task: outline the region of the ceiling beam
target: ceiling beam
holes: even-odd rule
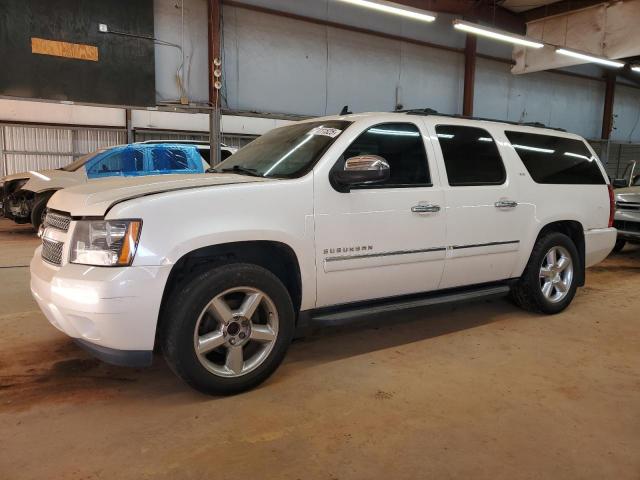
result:
[[[520,13],[520,17],[526,22],[540,19],[545,17],[563,14],[573,11],[608,2],[601,0],[563,0],[546,5],[529,10]]]
[[[395,3],[435,12],[451,14],[473,19],[478,22],[507,30],[514,33],[521,34],[525,34],[525,22],[519,15],[497,5],[490,0],[393,0]]]

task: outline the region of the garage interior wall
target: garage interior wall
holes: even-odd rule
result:
[[[392,111],[398,102],[405,108],[431,107],[443,113],[460,113],[464,72],[462,54],[269,14],[235,6],[228,6],[223,9],[225,95],[228,108],[309,115],[336,114],[346,104],[353,111]],[[600,136],[605,82],[550,72],[542,72],[517,76],[510,73],[511,64],[478,58],[476,74],[474,115],[519,121],[537,121],[594,139]],[[294,13],[347,23],[458,48],[464,43],[464,35],[454,31],[440,32],[443,23],[447,27],[447,15],[439,15],[438,23],[423,26],[418,33],[410,22],[389,17],[383,28],[380,21],[382,15],[352,8],[342,17],[334,13],[339,2],[329,2],[329,16],[326,15],[327,2],[271,2],[254,1],[248,2],[271,8],[289,7]],[[640,89],[619,84],[614,111],[615,121],[612,141],[640,142],[640,128],[633,128],[640,111]],[[479,52],[509,60],[511,49],[496,42],[479,42]],[[580,70],[594,72],[593,66],[585,66]],[[319,4],[325,4],[324,12]]]

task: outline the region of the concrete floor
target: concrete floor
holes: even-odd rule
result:
[[[293,345],[284,364],[269,381],[256,390],[233,398],[212,398],[191,391],[174,377],[159,357],[151,369],[139,370],[111,367],[92,359],[46,322],[29,295],[27,263],[37,242],[31,230],[0,221],[0,411],[0,479],[113,479],[246,479],[366,479],[469,478],[640,479],[640,248],[631,247],[589,271],[586,284],[567,311],[552,318],[525,313],[503,300],[428,309],[387,319],[386,325],[326,331]]]

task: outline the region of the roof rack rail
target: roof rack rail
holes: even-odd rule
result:
[[[500,123],[504,123],[512,125],[527,126],[531,127],[544,128],[563,132],[567,132],[565,129],[556,127],[550,127],[540,122],[517,122],[505,120],[460,115],[456,114],[443,114],[431,108],[426,108],[422,109],[411,109],[398,111],[404,113],[412,115],[425,115],[423,116],[436,115],[446,117],[472,120],[485,121]]]

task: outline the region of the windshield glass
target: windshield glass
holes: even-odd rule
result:
[[[279,128],[272,130],[253,141],[223,162],[215,168],[215,172],[228,171],[235,171],[239,173],[265,177],[288,178],[294,178],[306,174],[315,164],[328,148],[351,122],[333,120],[331,121],[305,122]]]
[[[102,149],[97,151],[87,154],[81,157],[69,164],[61,168],[61,170],[71,172],[77,170],[83,166],[92,158],[101,153],[107,149]]]

